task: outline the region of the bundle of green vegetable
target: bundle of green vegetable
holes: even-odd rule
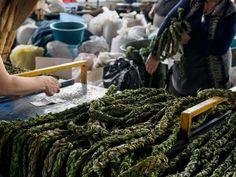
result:
[[[178,18],[173,18],[168,28],[164,28],[166,29],[163,31],[158,39],[154,39],[152,44],[151,45],[151,49],[153,48],[157,50],[155,51],[153,51],[153,55],[157,56],[160,60],[165,60],[165,59],[173,56],[176,55],[179,50],[181,38],[181,34],[184,32],[189,33],[191,30],[191,25],[187,21],[182,18],[182,14],[184,10],[185,9],[179,8],[178,11]]]
[[[9,74],[17,74],[29,71],[29,70],[13,66],[9,61],[5,61],[7,62],[4,62],[4,65]],[[47,73],[49,74],[44,74],[42,75],[52,76],[58,79],[59,78],[52,73]]]
[[[158,38],[155,38],[151,41],[149,46],[140,48],[141,49],[136,49],[135,47],[129,46],[126,49],[126,53],[128,58],[137,56],[138,57],[142,57],[143,62],[145,62],[149,54],[152,52],[152,55],[155,56],[162,61],[175,55],[176,55],[179,50],[180,47],[181,35],[183,32],[189,33],[191,31],[191,27],[190,23],[183,19],[182,16],[184,9],[180,8],[178,10],[178,17],[171,20],[171,24],[166,28],[165,29]]]
[[[98,176],[112,177],[139,176],[212,176],[221,176],[222,173],[229,174],[234,174],[235,170],[235,151],[236,115],[235,108],[230,101],[235,101],[236,93],[226,90],[207,90],[200,92],[197,97],[176,98],[161,89],[142,88],[137,90],[127,90],[119,92],[112,86],[103,98],[73,108],[60,113],[46,115],[25,121],[16,121],[12,122],[4,121],[0,121],[0,172],[6,176],[19,177],[53,177],[57,176],[64,177],[70,177],[81,176],[85,177]],[[232,110],[232,114],[228,118],[226,122],[215,129],[198,137],[190,142],[189,145],[180,152],[170,156],[178,137],[180,123],[179,116],[182,111],[206,99],[216,95],[222,95],[230,99],[226,102],[213,110],[205,113],[200,117],[201,123],[196,122],[195,127],[199,126],[206,121],[208,121],[214,116],[220,115],[228,110]]]
[[[5,61],[7,62],[4,62],[5,67],[9,74],[16,74],[20,73],[25,72],[28,70],[17,67],[13,66],[9,61]]]

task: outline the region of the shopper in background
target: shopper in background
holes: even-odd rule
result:
[[[153,4],[152,8],[149,13],[149,15],[148,13],[149,18],[153,19],[153,25],[158,28],[160,27],[160,25],[163,21],[165,17],[170,11],[180,0],[159,0],[157,3]]]
[[[0,56],[0,95],[3,96],[20,96],[35,92],[42,91],[46,93],[46,95],[51,96],[59,92],[60,88],[60,84],[59,84],[58,80],[50,76],[41,76],[33,77],[29,78],[10,75],[9,74],[6,70],[2,60]]]
[[[228,53],[230,45],[234,37],[236,29],[236,10],[235,6],[231,0],[182,0],[166,17],[157,35],[160,36],[164,29],[169,26],[172,18],[178,16],[178,8],[184,8],[183,18],[191,24],[192,30],[189,34],[185,32],[182,33],[181,43],[183,46],[183,53],[180,61],[174,61],[174,64],[172,68],[172,73],[169,80],[170,80],[168,90],[176,95],[182,96],[195,95],[199,89],[216,88],[227,88],[230,86],[229,73],[231,65],[230,56]],[[151,75],[155,72],[160,62],[158,57],[151,52],[146,63],[146,69]],[[155,46],[152,51],[157,50],[157,46]]]

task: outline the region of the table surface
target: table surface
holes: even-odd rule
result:
[[[96,99],[100,98],[105,95],[107,89],[91,85],[87,85],[79,83],[75,83],[74,85],[68,86],[61,89],[60,93],[56,94],[52,97],[48,97],[43,93],[23,97],[12,100],[7,101],[0,103],[0,120],[15,120],[22,119],[20,120],[29,119],[35,117],[38,115],[42,115],[44,114],[60,112],[65,110],[76,106],[85,102],[89,102]],[[38,103],[46,101],[47,105],[36,106],[34,102]]]

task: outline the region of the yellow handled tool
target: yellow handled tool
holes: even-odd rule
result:
[[[181,121],[181,129],[185,137],[189,137],[191,133],[192,119],[198,115],[214,107],[223,102],[227,101],[227,98],[221,97],[213,97],[209,99],[194,106],[182,112],[180,117]],[[236,87],[234,87],[229,90],[236,91]]]
[[[15,75],[19,76],[30,77],[36,76],[53,72],[61,70],[68,69],[74,67],[80,67],[81,69],[80,73],[81,83],[87,84],[87,70],[86,61],[82,60],[84,61],[79,61],[68,63],[63,64],[59,65],[53,66],[48,67],[34,70],[17,74]]]

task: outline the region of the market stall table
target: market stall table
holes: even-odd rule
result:
[[[5,101],[0,104],[0,112],[1,110],[0,120],[8,120],[27,119],[35,117],[38,115],[60,112],[65,110],[76,106],[85,102],[89,102],[105,95],[107,89],[100,87],[85,84],[77,83],[73,84],[75,85],[68,86],[61,89],[60,93],[57,94],[51,97],[47,97],[44,93],[41,93],[33,95]]]

